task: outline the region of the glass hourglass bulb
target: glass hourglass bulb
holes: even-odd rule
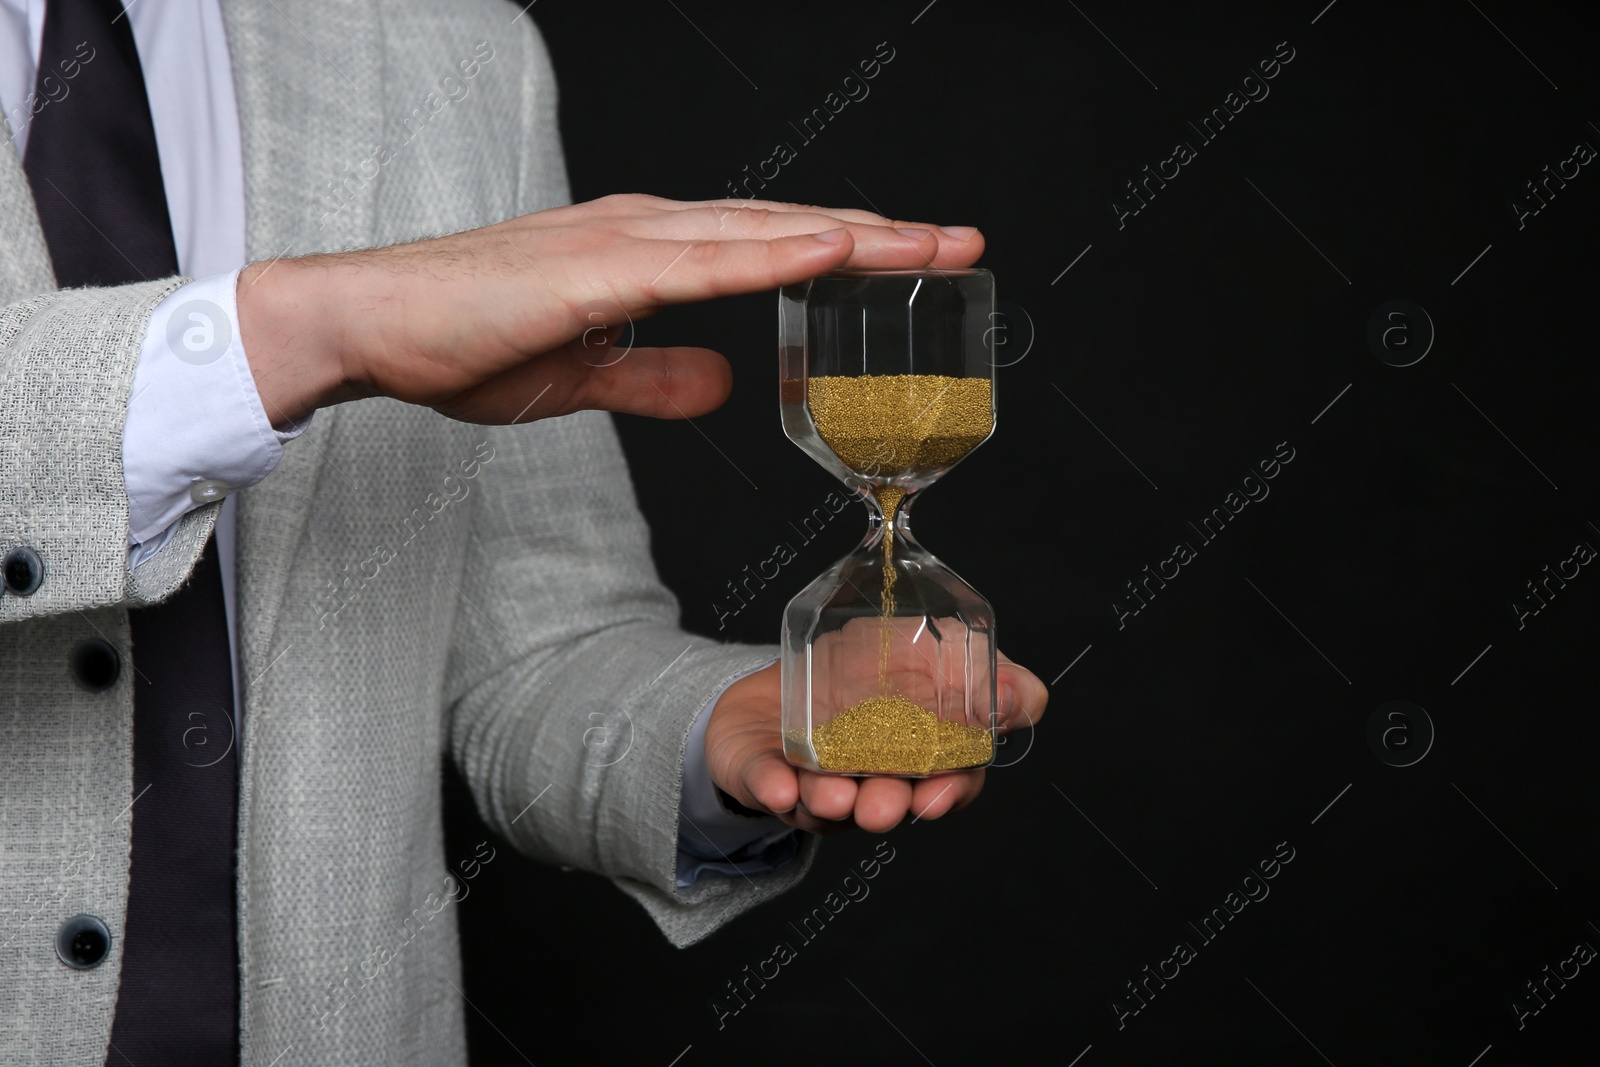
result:
[[[916,496],[988,437],[994,428],[993,363],[987,343],[994,302],[992,277],[983,270],[842,270],[781,291],[781,408],[786,434],[862,497],[870,515],[863,543],[794,597],[784,614],[782,682],[785,754],[794,764],[831,773],[920,776],[988,764],[994,752],[994,626],[992,609],[981,596],[915,541],[908,516]]]

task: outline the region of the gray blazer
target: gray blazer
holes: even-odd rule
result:
[[[774,649],[723,645],[678,630],[676,601],[658,581],[610,417],[592,412],[512,428],[471,426],[383,399],[322,410],[265,482],[240,494],[238,586],[243,716],[239,842],[243,1052],[246,1065],[451,1063],[466,1059],[454,902],[466,876],[495,877],[491,854],[447,856],[441,830],[440,759],[454,758],[488,823],[526,854],[604,874],[642,904],[673,943],[687,945],[802,877],[816,846],[782,871],[756,880],[710,876],[688,891],[675,888],[677,810],[685,734],[716,687],[773,657]],[[31,596],[0,595],[0,1063],[102,1064],[117,991],[132,819],[128,607],[166,598],[186,578],[217,518],[215,503],[189,513],[157,556],[130,571],[120,442],[134,366],[151,307],[183,280],[58,292],[23,172],[10,149],[0,152],[0,553],[30,545],[45,562],[44,584]],[[551,68],[532,20],[501,0],[222,0],[242,118],[251,258],[380,245],[470,228],[567,202]],[[110,958],[92,971],[67,969],[52,950],[58,924],[79,912],[101,917],[114,934]],[[75,643],[98,634],[124,650],[123,677],[108,692],[75,685],[67,661]],[[596,749],[593,727],[603,720],[623,740]],[[482,56],[481,41],[493,50],[468,79],[459,64]],[[548,975],[528,969],[529,1004]]]

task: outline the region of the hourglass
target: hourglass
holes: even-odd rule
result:
[[[781,683],[785,756],[792,764],[821,772],[919,777],[987,765],[996,749],[994,612],[982,596],[915,541],[909,515],[917,496],[987,438],[995,425],[992,352],[988,343],[994,308],[993,277],[983,269],[844,269],[780,290],[780,406],[785,434],[862,498],[869,512],[869,529],[860,546],[797,594],[783,616]]]

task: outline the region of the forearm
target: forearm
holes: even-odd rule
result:
[[[817,840],[806,835],[794,860],[751,878],[757,869],[726,875],[680,880],[682,769],[697,710],[725,684],[770,660],[769,649],[721,645],[689,637],[667,623],[609,627],[539,662],[532,661],[474,693],[455,709],[451,743],[486,820],[524,851],[549,861],[602,873],[640,902],[674,944],[691,944],[741,912],[786,890],[805,874]],[[727,861],[707,861],[717,870]]]
[[[784,889],[802,872],[807,855],[761,878],[709,877],[681,890],[677,884],[682,774],[688,740],[697,715],[727,684],[771,663],[773,648],[724,645],[680,631],[676,601],[657,579],[615,431],[605,416],[588,414],[485,432],[494,450],[474,483],[471,542],[458,574],[447,575],[460,595],[450,634],[451,664],[445,698],[450,709],[449,744],[486,820],[522,850],[554,862],[604,873],[642,902],[670,938],[687,944],[753,901]]]

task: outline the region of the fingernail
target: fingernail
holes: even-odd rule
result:
[[[930,231],[923,229],[901,227],[897,228],[898,232],[912,240],[920,242],[930,236]]]
[[[969,241],[978,232],[975,227],[965,226],[942,226],[938,227],[942,233],[962,242]]]
[[[843,242],[848,235],[848,230],[842,227],[826,231],[815,233],[812,236],[818,240],[832,244],[838,244]]]

